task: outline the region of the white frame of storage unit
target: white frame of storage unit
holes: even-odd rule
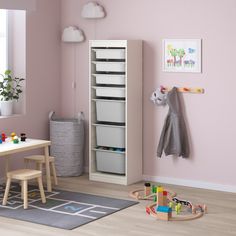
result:
[[[133,183],[137,182],[142,180],[142,40],[90,40],[89,43],[89,136],[89,176],[90,180],[127,185]],[[117,114],[118,111],[103,110],[98,116],[107,121],[107,117],[113,121],[116,120],[116,115],[118,121],[122,120],[123,115],[125,123],[99,124],[97,117],[96,109],[102,109],[96,107],[96,103],[100,101],[103,108],[112,107],[110,103],[119,101],[123,104],[119,108],[122,114]],[[99,149],[97,141],[110,144],[117,141],[121,146],[125,145],[125,149],[118,149],[113,150]],[[105,163],[96,163],[96,153],[99,161],[101,160]],[[106,134],[99,135],[102,129],[106,130]],[[103,170],[97,170],[97,166]],[[108,102],[107,106],[104,102]],[[109,130],[111,127],[111,133]]]

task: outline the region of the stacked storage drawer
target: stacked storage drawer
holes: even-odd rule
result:
[[[106,172],[116,174],[125,174],[125,105],[126,107],[125,99],[126,95],[125,86],[125,78],[126,64],[125,60],[126,54],[124,48],[92,48],[92,51],[94,60],[92,61],[93,67],[92,79],[94,80],[92,88],[93,90],[93,102],[95,106],[96,114],[96,121],[93,125],[96,133],[96,145],[94,149],[96,157],[96,165],[97,171]]]

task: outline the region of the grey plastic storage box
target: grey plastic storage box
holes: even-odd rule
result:
[[[125,101],[113,100],[109,100],[93,99],[94,102],[95,100],[96,106],[96,117],[97,121],[103,122],[103,121],[107,122],[124,123],[125,123]]]
[[[96,129],[96,142],[97,146],[113,147],[118,148],[125,148],[125,126],[104,125],[102,125],[104,124],[94,124],[94,125]]]
[[[125,75],[115,74],[93,74],[94,78],[96,82],[96,84],[101,85],[105,84],[108,85],[125,85]]]
[[[93,49],[93,51],[94,51],[96,55],[96,59],[125,59],[125,49]]]
[[[84,118],[83,113],[79,113],[78,119],[69,119],[59,118],[55,117],[55,113],[51,111],[49,115],[50,125],[50,141],[51,139],[50,155],[55,157],[55,164],[58,177],[59,176],[80,176],[83,172],[83,165],[84,153],[83,155],[84,147]]]
[[[98,150],[96,150],[96,159],[97,171],[114,173],[119,174],[125,174],[125,154],[123,153],[106,151]]]
[[[91,88],[95,89],[96,96],[101,97],[109,97],[113,98],[111,97],[120,98],[125,98],[125,88],[119,87],[104,87],[94,86]]]

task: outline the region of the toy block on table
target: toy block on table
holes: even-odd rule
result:
[[[2,132],[1,137],[2,142],[5,142],[6,138],[6,134],[4,132],[3,134]]]
[[[18,136],[14,136],[13,139],[13,143],[15,144],[19,143],[19,139]]]
[[[26,134],[25,133],[21,133],[20,135],[21,137],[21,141],[24,142],[26,141]]]
[[[16,135],[15,131],[14,133],[13,131],[11,134],[11,141],[13,141],[13,140]]]

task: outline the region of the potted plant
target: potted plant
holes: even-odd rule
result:
[[[21,82],[25,79],[23,78],[13,77],[12,74],[11,70],[7,70],[3,73],[5,74],[1,74],[0,81],[0,91],[1,111],[1,115],[3,116],[7,116],[12,115],[13,111],[13,102],[14,100],[18,101],[19,98],[21,93],[22,93],[22,87]]]

